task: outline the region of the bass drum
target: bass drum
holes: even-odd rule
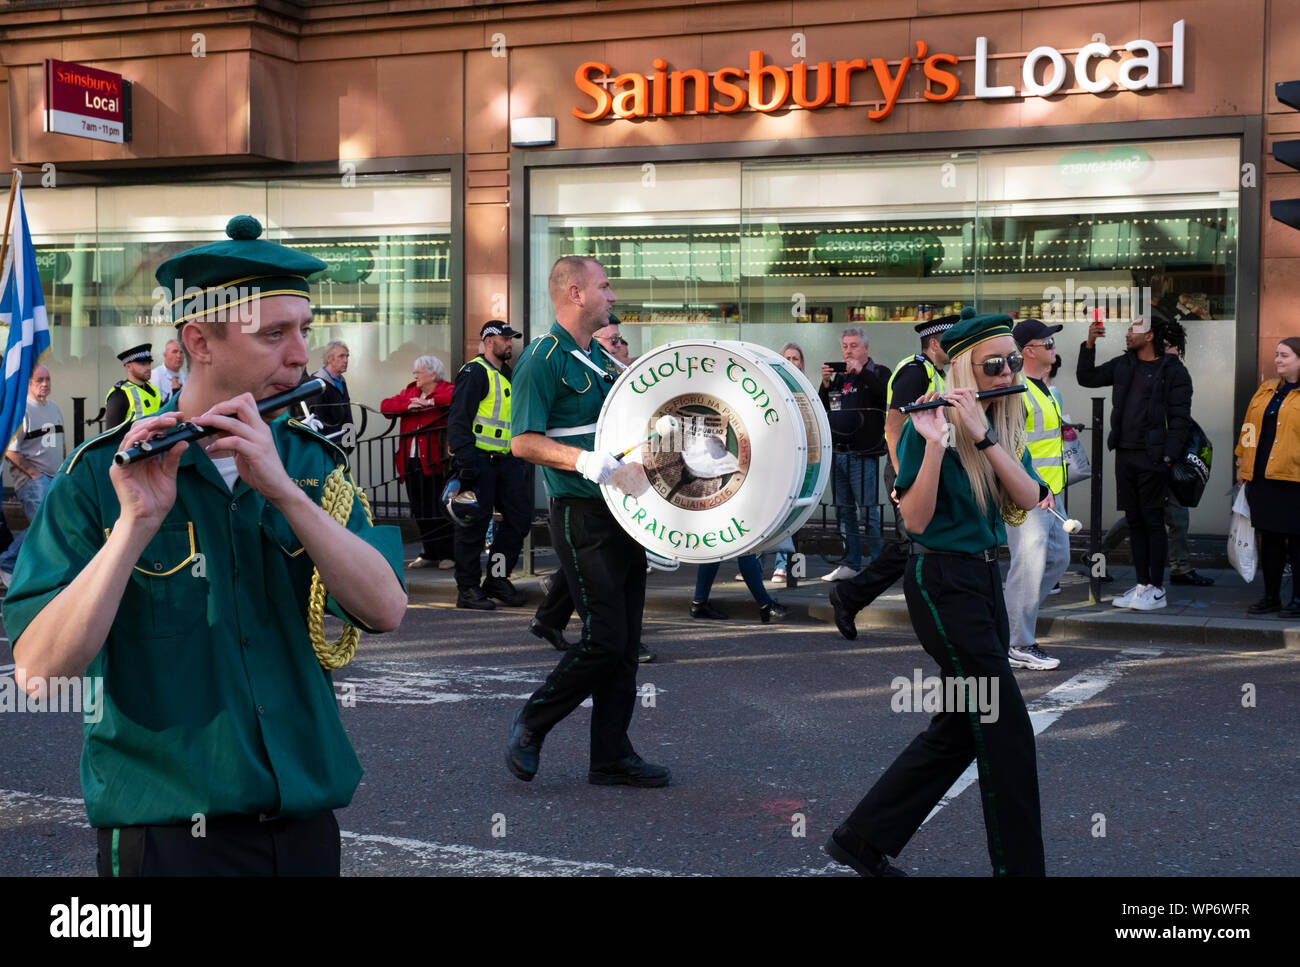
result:
[[[797,367],[769,349],[745,342],[689,340],[670,343],[639,357],[620,376],[605,401],[596,429],[595,449],[625,454],[624,466],[602,490],[607,505],[622,527],[646,549],[652,564],[662,567],[719,562],[776,546],[801,527],[818,506],[831,471],[830,425],[812,384]],[[652,433],[665,415],[676,419],[676,429],[662,438]]]

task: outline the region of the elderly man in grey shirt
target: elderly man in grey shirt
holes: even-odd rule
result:
[[[62,414],[56,404],[50,401],[51,379],[48,369],[39,364],[33,371],[29,381],[26,412],[23,422],[5,454],[15,492],[29,523],[34,517],[64,458],[64,435]],[[7,587],[26,531],[18,531],[8,549],[0,557],[0,581]]]

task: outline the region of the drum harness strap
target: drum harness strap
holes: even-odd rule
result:
[[[556,438],[585,435],[596,431],[596,423],[575,427],[559,427],[547,429],[545,435],[551,438]],[[609,373],[597,365],[581,350],[576,349],[569,351],[571,355],[580,362],[594,371],[603,379],[612,382],[612,378]],[[601,345],[601,352],[622,370],[627,368],[623,363],[608,354]]]
[[[323,625],[326,592],[318,569],[314,569],[308,601],[307,626],[312,645],[322,669],[331,670],[341,668],[350,662],[354,656],[360,636],[360,630],[350,623],[345,623],[341,637],[333,643],[326,643]],[[374,523],[367,495],[345,472],[343,465],[337,465],[326,479],[322,492],[321,506],[336,521],[345,527],[350,517],[354,495],[359,499],[368,523]]]

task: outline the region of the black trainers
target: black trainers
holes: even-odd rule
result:
[[[760,607],[760,621],[765,624],[770,623],[773,618],[782,619],[789,617],[791,610],[774,600]]]
[[[1210,577],[1199,575],[1194,568],[1188,571],[1180,574],[1170,573],[1170,583],[1177,585],[1188,585],[1192,586],[1205,587],[1214,585],[1214,579]]]
[[[863,839],[845,825],[841,825],[832,835],[825,845],[826,852],[836,861],[851,868],[862,877],[907,877],[905,872],[889,863],[887,858],[873,848]]]
[[[668,785],[670,780],[670,772],[665,767],[645,761],[634,753],[628,757],[606,766],[590,768],[588,780],[591,785],[626,785],[640,787],[660,787]]]
[[[485,595],[481,588],[475,587],[460,589],[455,607],[479,610],[494,610],[496,606],[492,600]]]
[[[1265,614],[1278,612],[1282,610],[1280,599],[1266,594],[1263,597],[1247,608],[1247,613],[1253,615]]]
[[[649,663],[654,661],[655,656],[642,642],[638,646],[638,654],[637,659],[638,663]]]
[[[525,595],[520,591],[506,578],[489,577],[483,581],[482,591],[487,597],[497,599],[507,606],[512,607],[523,606],[527,600]]]
[[[512,775],[525,782],[531,781],[538,769],[540,752],[544,736],[538,735],[522,725],[523,712],[522,708],[513,719],[508,743],[505,753],[506,764]]]
[[[833,584],[828,596],[834,615],[834,622],[842,637],[849,640],[856,640],[857,632],[854,616],[843,602],[836,588]]]
[[[699,618],[719,620],[727,620],[728,616],[714,608],[707,602],[695,602],[693,601],[690,606],[690,616],[693,618]]]

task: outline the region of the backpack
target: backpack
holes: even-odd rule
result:
[[[1192,421],[1183,455],[1172,463],[1170,477],[1170,489],[1175,501],[1187,508],[1197,507],[1203,494],[1211,472],[1213,453],[1213,446],[1208,436],[1196,421]]]

